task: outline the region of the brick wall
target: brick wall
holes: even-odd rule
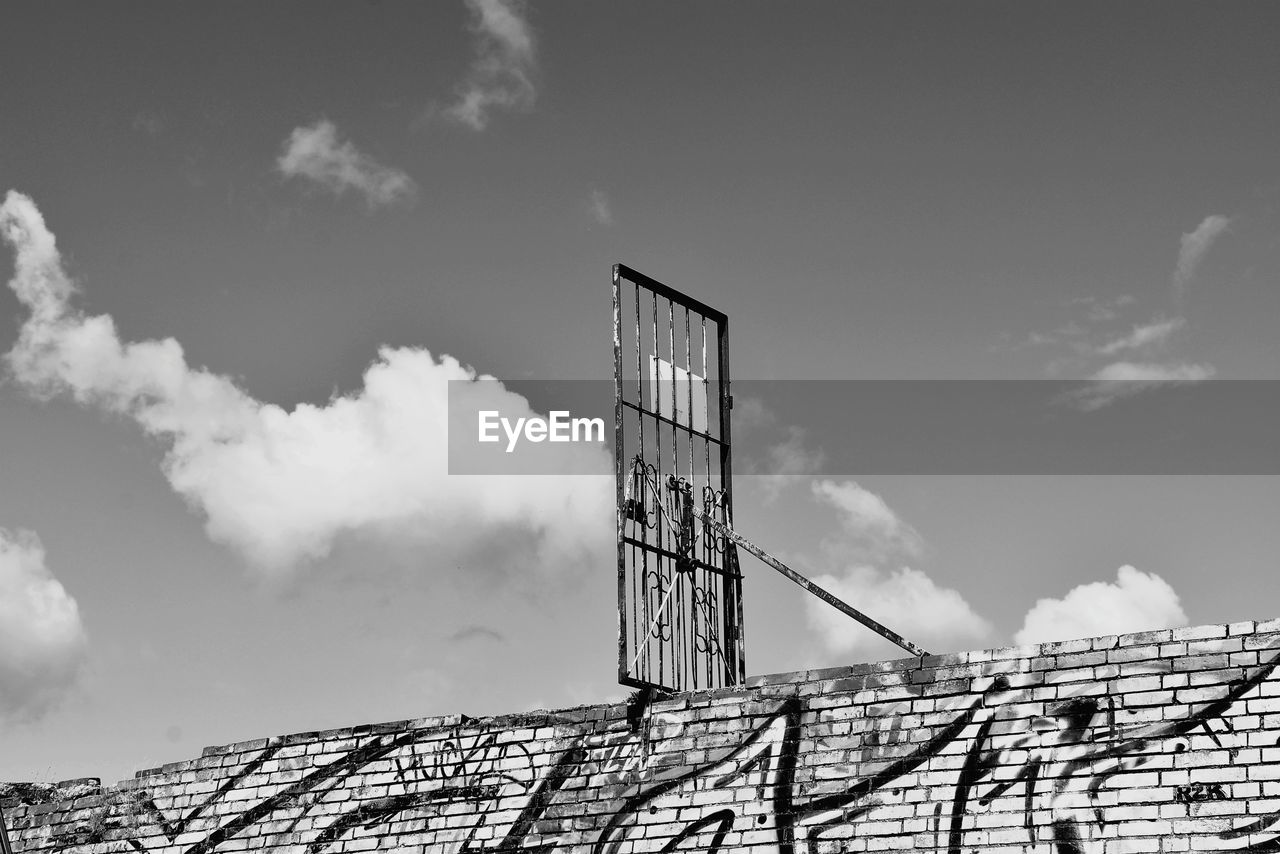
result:
[[[688,851],[828,852],[898,850],[965,852],[1280,851],[1280,672],[1280,620],[1174,630],[761,677],[742,690],[690,693],[642,706],[612,705],[482,719],[454,716],[284,736],[206,749],[201,758],[165,765],[105,791],[80,782],[75,798],[27,804],[11,793],[4,808],[15,851],[154,852],[268,851],[319,852],[386,850],[459,854],[571,851],[592,854]]]

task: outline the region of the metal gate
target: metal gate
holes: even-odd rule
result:
[[[615,471],[617,486],[619,682],[633,687],[677,691],[738,685],[745,679],[740,571],[734,542],[701,522],[704,515],[732,527],[732,480],[727,316],[621,264],[613,269],[615,389]]]

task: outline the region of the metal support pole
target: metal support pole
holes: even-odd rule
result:
[[[694,505],[693,512],[708,527],[732,541],[796,584],[883,637],[916,656],[927,656],[928,652],[864,614],[767,553],[728,526],[713,518]]]

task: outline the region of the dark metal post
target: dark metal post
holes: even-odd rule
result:
[[[717,326],[718,380],[720,384],[719,404],[720,416],[720,464],[724,495],[724,521],[731,528],[733,524],[732,475],[732,414],[732,391],[730,380],[728,345],[728,317],[723,316]],[[726,537],[725,546],[726,565],[734,575],[725,586],[728,600],[725,604],[726,642],[733,644],[732,666],[736,672],[726,674],[728,684],[739,684],[745,680],[745,627],[742,591],[743,580],[739,567],[735,548],[731,540]]]
[[[627,677],[627,662],[626,658],[627,642],[623,604],[626,600],[626,562],[624,537],[625,523],[624,493],[625,489],[624,472],[622,384],[623,380],[622,351],[622,334],[621,283],[619,266],[615,264],[612,269],[613,287],[613,336],[615,379],[615,400],[614,405],[615,435],[616,522],[617,544],[617,581],[619,608],[617,629],[619,680]]]

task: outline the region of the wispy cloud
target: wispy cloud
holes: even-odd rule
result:
[[[312,125],[295,128],[285,142],[276,167],[287,178],[300,179],[340,197],[350,191],[362,196],[370,209],[412,199],[416,196],[416,185],[405,171],[383,165],[359,150],[348,140],[340,140],[335,124],[323,118]]]
[[[1136,300],[1131,294],[1121,294],[1115,297],[1108,298],[1092,296],[1078,297],[1068,301],[1069,305],[1081,306],[1085,308],[1087,319],[1092,322],[1104,322],[1116,319],[1119,315],[1121,309],[1135,304]]]
[[[1110,364],[1095,373],[1088,384],[1066,396],[1062,401],[1084,411],[1095,411],[1123,398],[1166,385],[1205,381],[1212,378],[1216,372],[1212,365],[1185,363],[1139,363],[1122,361]]]
[[[1175,332],[1183,328],[1186,324],[1185,318],[1175,317],[1170,319],[1153,321],[1146,324],[1135,325],[1130,332],[1097,347],[1095,351],[1098,355],[1112,356],[1125,351],[1140,350],[1162,344]]]
[[[753,479],[764,492],[766,503],[776,499],[783,487],[798,477],[818,473],[826,461],[826,453],[819,448],[813,448],[808,445],[806,430],[791,424],[786,430],[786,438],[767,446],[763,463],[764,472],[750,472],[755,475]]]
[[[1174,335],[1189,325],[1183,310],[1187,287],[1211,246],[1232,224],[1231,218],[1217,214],[1206,217],[1194,231],[1182,235],[1172,286],[1171,303],[1175,313],[1133,325],[1127,333],[1113,332],[1103,339],[1098,327],[1109,325],[1121,317],[1123,310],[1136,303],[1132,296],[1122,295],[1111,299],[1089,296],[1073,299],[1067,304],[1085,312],[1084,323],[1074,321],[1052,333],[1032,333],[1026,344],[1057,345],[1068,349],[1072,355],[1053,359],[1046,368],[1051,375],[1071,373],[1088,375],[1090,384],[1076,393],[1065,395],[1058,401],[1088,411],[1100,409],[1116,401],[1164,384],[1198,382],[1212,378],[1216,372],[1212,365],[1173,358],[1170,349]],[[1098,361],[1114,360],[1098,368]]]
[[[1196,382],[1212,378],[1215,374],[1214,367],[1205,364],[1171,363],[1162,364],[1148,363],[1116,362],[1103,368],[1090,378],[1099,382],[1121,382],[1159,384],[1163,383]]]
[[[1115,582],[1094,582],[1077,586],[1060,599],[1046,598],[1038,600],[1025,616],[1023,626],[1013,637],[1018,645],[1118,634],[1187,625],[1188,619],[1173,588],[1159,576],[1141,572],[1128,564],[1119,568]]]
[[[1212,365],[1171,360],[1153,361],[1150,353],[1145,353],[1146,361],[1121,360],[1104,366],[1091,375],[1092,384],[1077,394],[1069,396],[1069,401],[1087,411],[1099,409],[1116,401],[1164,384],[1198,382],[1212,378],[1216,372]],[[1176,310],[1182,310],[1186,289],[1203,259],[1213,244],[1230,226],[1231,220],[1223,215],[1209,215],[1193,232],[1182,234],[1176,267],[1173,278],[1172,301]],[[1188,325],[1185,316],[1179,315],[1134,326],[1130,333],[1113,339],[1094,349],[1094,356],[1114,357],[1124,353],[1140,353],[1165,345],[1173,334]]]
[[[520,0],[465,0],[472,16],[471,28],[476,35],[476,55],[469,73],[459,90],[457,100],[444,111],[447,116],[478,131],[487,127],[494,109],[525,110],[531,109],[536,99],[536,91],[532,80],[535,69],[535,42],[524,13],[524,3]]]
[[[904,560],[921,556],[923,541],[914,528],[899,517],[881,497],[852,481],[837,482],[826,480],[813,484],[813,496],[820,503],[837,509],[841,524],[841,535],[825,539],[821,545],[824,563],[837,569],[815,576],[813,581],[905,637],[931,650],[963,648],[985,640],[992,635],[992,625],[973,610],[958,591],[940,586],[924,572],[901,564]],[[866,654],[887,648],[885,640],[813,596],[806,599],[806,618],[829,652]]]
[[[881,497],[851,480],[842,481],[820,480],[812,484],[813,495],[821,502],[837,510],[842,528],[851,538],[850,542],[865,550],[869,556],[881,558],[899,554],[915,557],[922,552],[923,541],[918,532],[895,513]]]
[[[1182,234],[1176,268],[1173,277],[1174,296],[1176,301],[1180,301],[1184,296],[1189,283],[1206,255],[1216,240],[1229,229],[1231,222],[1230,218],[1217,214],[1208,216],[1191,232]]]
[[[431,554],[431,566],[562,567],[598,566],[609,560],[611,489],[608,478],[523,475],[451,477],[448,473],[449,381],[455,381],[485,409],[497,409],[514,418],[536,415],[525,399],[453,359],[416,348],[383,348],[364,375],[362,388],[321,405],[301,404],[290,410],[253,398],[227,377],[188,364],[177,340],[122,341],[110,315],[86,316],[71,306],[72,285],[64,272],[55,241],[33,201],[11,191],[0,208],[3,236],[16,252],[15,274],[9,284],[29,313],[6,360],[17,381],[38,394],[68,394],[80,403],[126,416],[165,445],[164,471],[173,489],[204,515],[209,536],[234,548],[262,571],[277,574],[328,554],[339,536],[414,545]],[[607,454],[596,445],[570,444],[561,463],[564,472],[609,472]]]
[[[735,400],[734,413],[734,426],[738,431],[739,447],[752,452],[738,458],[738,473],[749,476],[748,484],[759,491],[766,505],[776,500],[784,488],[790,485],[810,481],[806,476],[817,474],[828,459],[824,450],[809,445],[807,431],[795,424],[783,425],[776,413],[756,397],[743,396]]]
[[[592,190],[589,197],[588,210],[593,220],[600,225],[608,226],[613,224],[613,216],[609,199],[603,190],[597,189]]]
[[[38,537],[30,531],[10,532],[0,528],[0,724],[37,719],[56,705],[73,685],[85,658],[87,643],[77,604],[47,568],[45,551]]]

